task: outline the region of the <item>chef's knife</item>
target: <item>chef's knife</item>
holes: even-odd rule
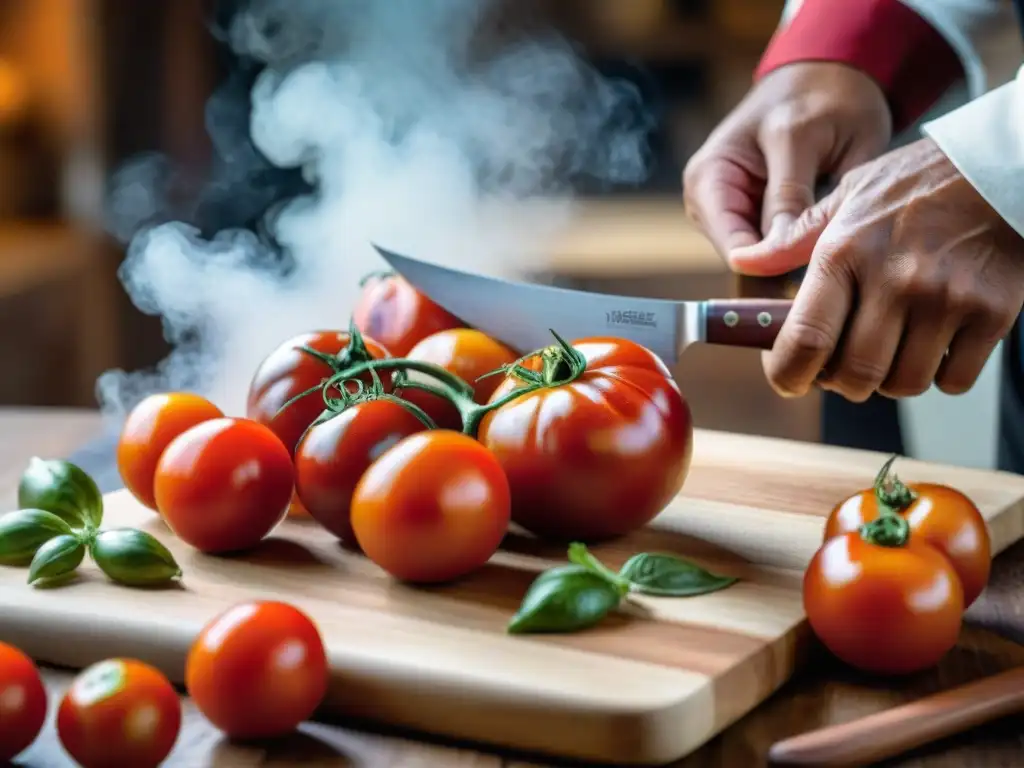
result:
[[[770,349],[793,302],[779,299],[716,299],[701,301],[678,301],[610,295],[503,280],[428,263],[374,246],[391,268],[429,298],[467,324],[524,353],[552,344],[551,329],[567,340],[601,335],[627,338],[651,350],[669,364],[675,363],[687,346],[696,342],[763,349]]]

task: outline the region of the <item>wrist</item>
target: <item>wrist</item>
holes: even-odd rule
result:
[[[897,0],[860,0],[848,3],[837,3],[832,0],[805,0],[797,11],[774,35],[755,73],[755,80],[787,64],[812,61],[840,63],[856,69],[875,81],[882,90],[892,115],[895,131],[907,127],[932,106],[964,72],[956,54],[943,37],[918,14]]]

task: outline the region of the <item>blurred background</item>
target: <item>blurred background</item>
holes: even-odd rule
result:
[[[0,351],[4,364],[0,384],[0,405],[95,407],[95,378],[108,368],[138,369],[153,365],[167,354],[159,319],[140,313],[127,298],[116,274],[126,249],[108,229],[104,213],[111,177],[129,160],[157,152],[173,162],[179,188],[206,177],[211,159],[211,140],[206,128],[208,100],[229,74],[224,49],[211,31],[211,5],[205,0],[0,0]],[[782,0],[521,0],[509,6],[559,27],[600,70],[634,80],[657,121],[654,173],[639,187],[598,191],[581,188],[582,204],[570,227],[551,244],[548,270],[559,283],[608,292],[679,298],[732,296],[737,286],[708,245],[682,216],[680,177],[685,162],[750,85],[751,73],[780,18]],[[817,441],[820,406],[816,395],[790,402],[779,399],[766,386],[756,352],[705,348],[690,350],[676,373],[692,404],[698,426]],[[935,453],[932,439],[918,430],[917,455],[985,466],[991,434]],[[247,216],[215,200],[206,207],[211,220]],[[166,166],[155,160],[135,172],[159,174]],[[988,403],[992,383],[972,397]],[[978,413],[965,416],[977,434]],[[136,193],[143,199],[150,188],[140,183]]]

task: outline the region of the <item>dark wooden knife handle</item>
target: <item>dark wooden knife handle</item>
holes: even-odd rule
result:
[[[870,765],[926,744],[1024,709],[1024,669],[1016,668],[885,711],[843,724],[822,728],[775,743],[769,750],[768,759],[770,765],[830,767]]]
[[[707,301],[705,310],[706,326],[705,341],[711,344],[753,348],[766,350],[771,348],[792,305],[792,301],[784,299],[721,299]]]

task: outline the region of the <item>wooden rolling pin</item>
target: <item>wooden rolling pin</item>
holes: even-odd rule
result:
[[[848,723],[811,731],[776,743],[769,750],[768,758],[771,765],[810,766],[865,766],[887,759],[912,749],[1010,714],[1024,710],[1024,668],[1017,668]]]

